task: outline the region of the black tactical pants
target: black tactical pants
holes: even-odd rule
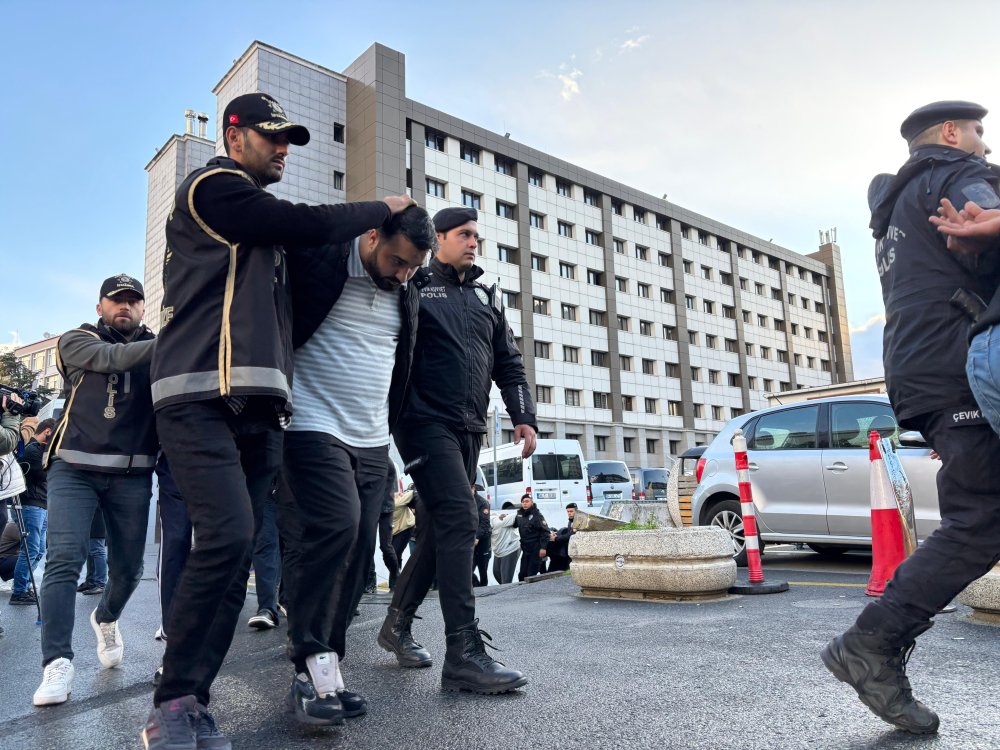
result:
[[[941,457],[942,464],[937,479],[941,525],[897,570],[880,600],[868,606],[857,619],[859,628],[890,633],[901,633],[929,620],[971,582],[986,573],[1000,558],[1000,439],[988,424],[971,424],[953,419],[953,410],[924,414],[907,421],[906,427],[920,430],[927,441]]]
[[[423,465],[411,472],[420,500],[417,511],[419,531],[414,552],[407,561],[395,586],[392,606],[406,613],[414,613],[428,592],[436,575],[440,601],[447,634],[454,632],[475,620],[475,601],[472,584],[473,550],[478,524],[477,505],[471,489],[482,438],[482,434],[454,430],[441,423],[399,426],[393,433],[401,457],[407,463],[426,455]]]

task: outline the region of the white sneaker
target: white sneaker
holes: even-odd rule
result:
[[[124,642],[117,626],[117,621],[109,623],[96,623],[96,609],[90,614],[90,623],[97,637],[97,654],[103,668],[112,668],[120,664],[123,658]]]
[[[54,705],[66,702],[72,690],[72,684],[74,676],[74,668],[71,661],[65,658],[58,658],[46,665],[43,672],[42,682],[33,695],[33,705],[37,706]]]
[[[335,651],[309,655],[306,660],[306,666],[317,694],[321,697],[333,695],[341,688],[341,683],[339,671],[338,657]]]

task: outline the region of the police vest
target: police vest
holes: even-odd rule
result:
[[[160,331],[151,371],[153,403],[157,409],[170,404],[233,396],[269,395],[287,404],[290,400],[290,382],[292,369],[291,300],[288,288],[285,252],[281,246],[251,247],[229,242],[206,224],[195,208],[194,195],[202,181],[221,175],[234,176],[258,183],[233,160],[217,156],[205,167],[191,173],[179,187],[166,227],[167,245],[163,271],[164,292]]]
[[[150,473],[154,466],[158,447],[151,396],[149,366],[145,365],[125,372],[105,373],[86,371],[77,376],[76,382],[66,381],[69,392],[64,411],[50,442],[46,460],[47,466],[55,456],[76,468],[109,473]],[[127,345],[106,328],[83,323],[78,329],[110,344]],[[153,340],[154,334],[143,327],[133,341]],[[57,358],[60,372],[66,377],[62,362]]]

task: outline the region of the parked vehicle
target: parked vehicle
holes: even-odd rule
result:
[[[582,508],[587,501],[583,453],[578,440],[552,439],[538,439],[534,455],[526,461],[521,458],[522,445],[510,443],[496,446],[496,496],[491,506],[499,509],[507,500],[519,507],[520,497],[529,492],[549,523],[565,519],[565,504],[575,502]],[[487,489],[493,493],[494,481],[494,448],[483,448],[479,457],[479,466],[483,471]]]
[[[625,500],[635,500],[637,496],[628,467],[624,462],[612,460],[594,460],[586,462],[588,484],[587,489],[587,505],[606,510],[611,502]]]
[[[665,501],[667,496],[667,486],[669,478],[669,470],[665,468],[649,468],[642,467],[630,469],[635,497],[639,501]]]
[[[691,501],[691,524],[722,526],[733,536],[736,563],[745,565],[743,529],[732,439],[736,430],[742,428],[747,441],[750,479],[761,542],[800,542],[823,554],[838,554],[854,547],[871,547],[868,433],[872,430],[891,438],[912,489],[919,539],[926,538],[940,523],[935,476],[941,463],[931,458],[925,442],[899,444],[899,428],[887,397],[880,394],[823,398],[764,409],[731,420],[699,459],[697,470],[699,482]]]

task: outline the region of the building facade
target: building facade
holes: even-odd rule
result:
[[[634,466],[659,466],[688,447],[707,442],[732,416],[766,406],[768,394],[852,380],[853,374],[839,247],[831,241],[805,256],[760,239],[414,101],[405,97],[404,55],[376,43],[341,74],[255,41],[216,86],[218,122],[226,103],[236,95],[259,90],[274,95],[292,119],[308,126],[313,138],[303,150],[293,150],[284,180],[270,188],[279,197],[312,203],[373,199],[408,192],[432,213],[447,206],[466,205],[478,208],[484,282],[498,285],[537,399],[540,436],[579,439],[588,458],[619,458]],[[154,314],[149,288],[162,267],[162,254],[147,238],[147,315]],[[504,416],[502,442],[513,434]],[[503,409],[496,389],[491,404]],[[176,170],[174,188],[185,176]]]
[[[56,365],[56,348],[59,336],[48,336],[41,340],[18,347],[14,351],[16,359],[24,366],[36,374],[37,385],[51,388],[57,395],[63,388],[63,379]]]

